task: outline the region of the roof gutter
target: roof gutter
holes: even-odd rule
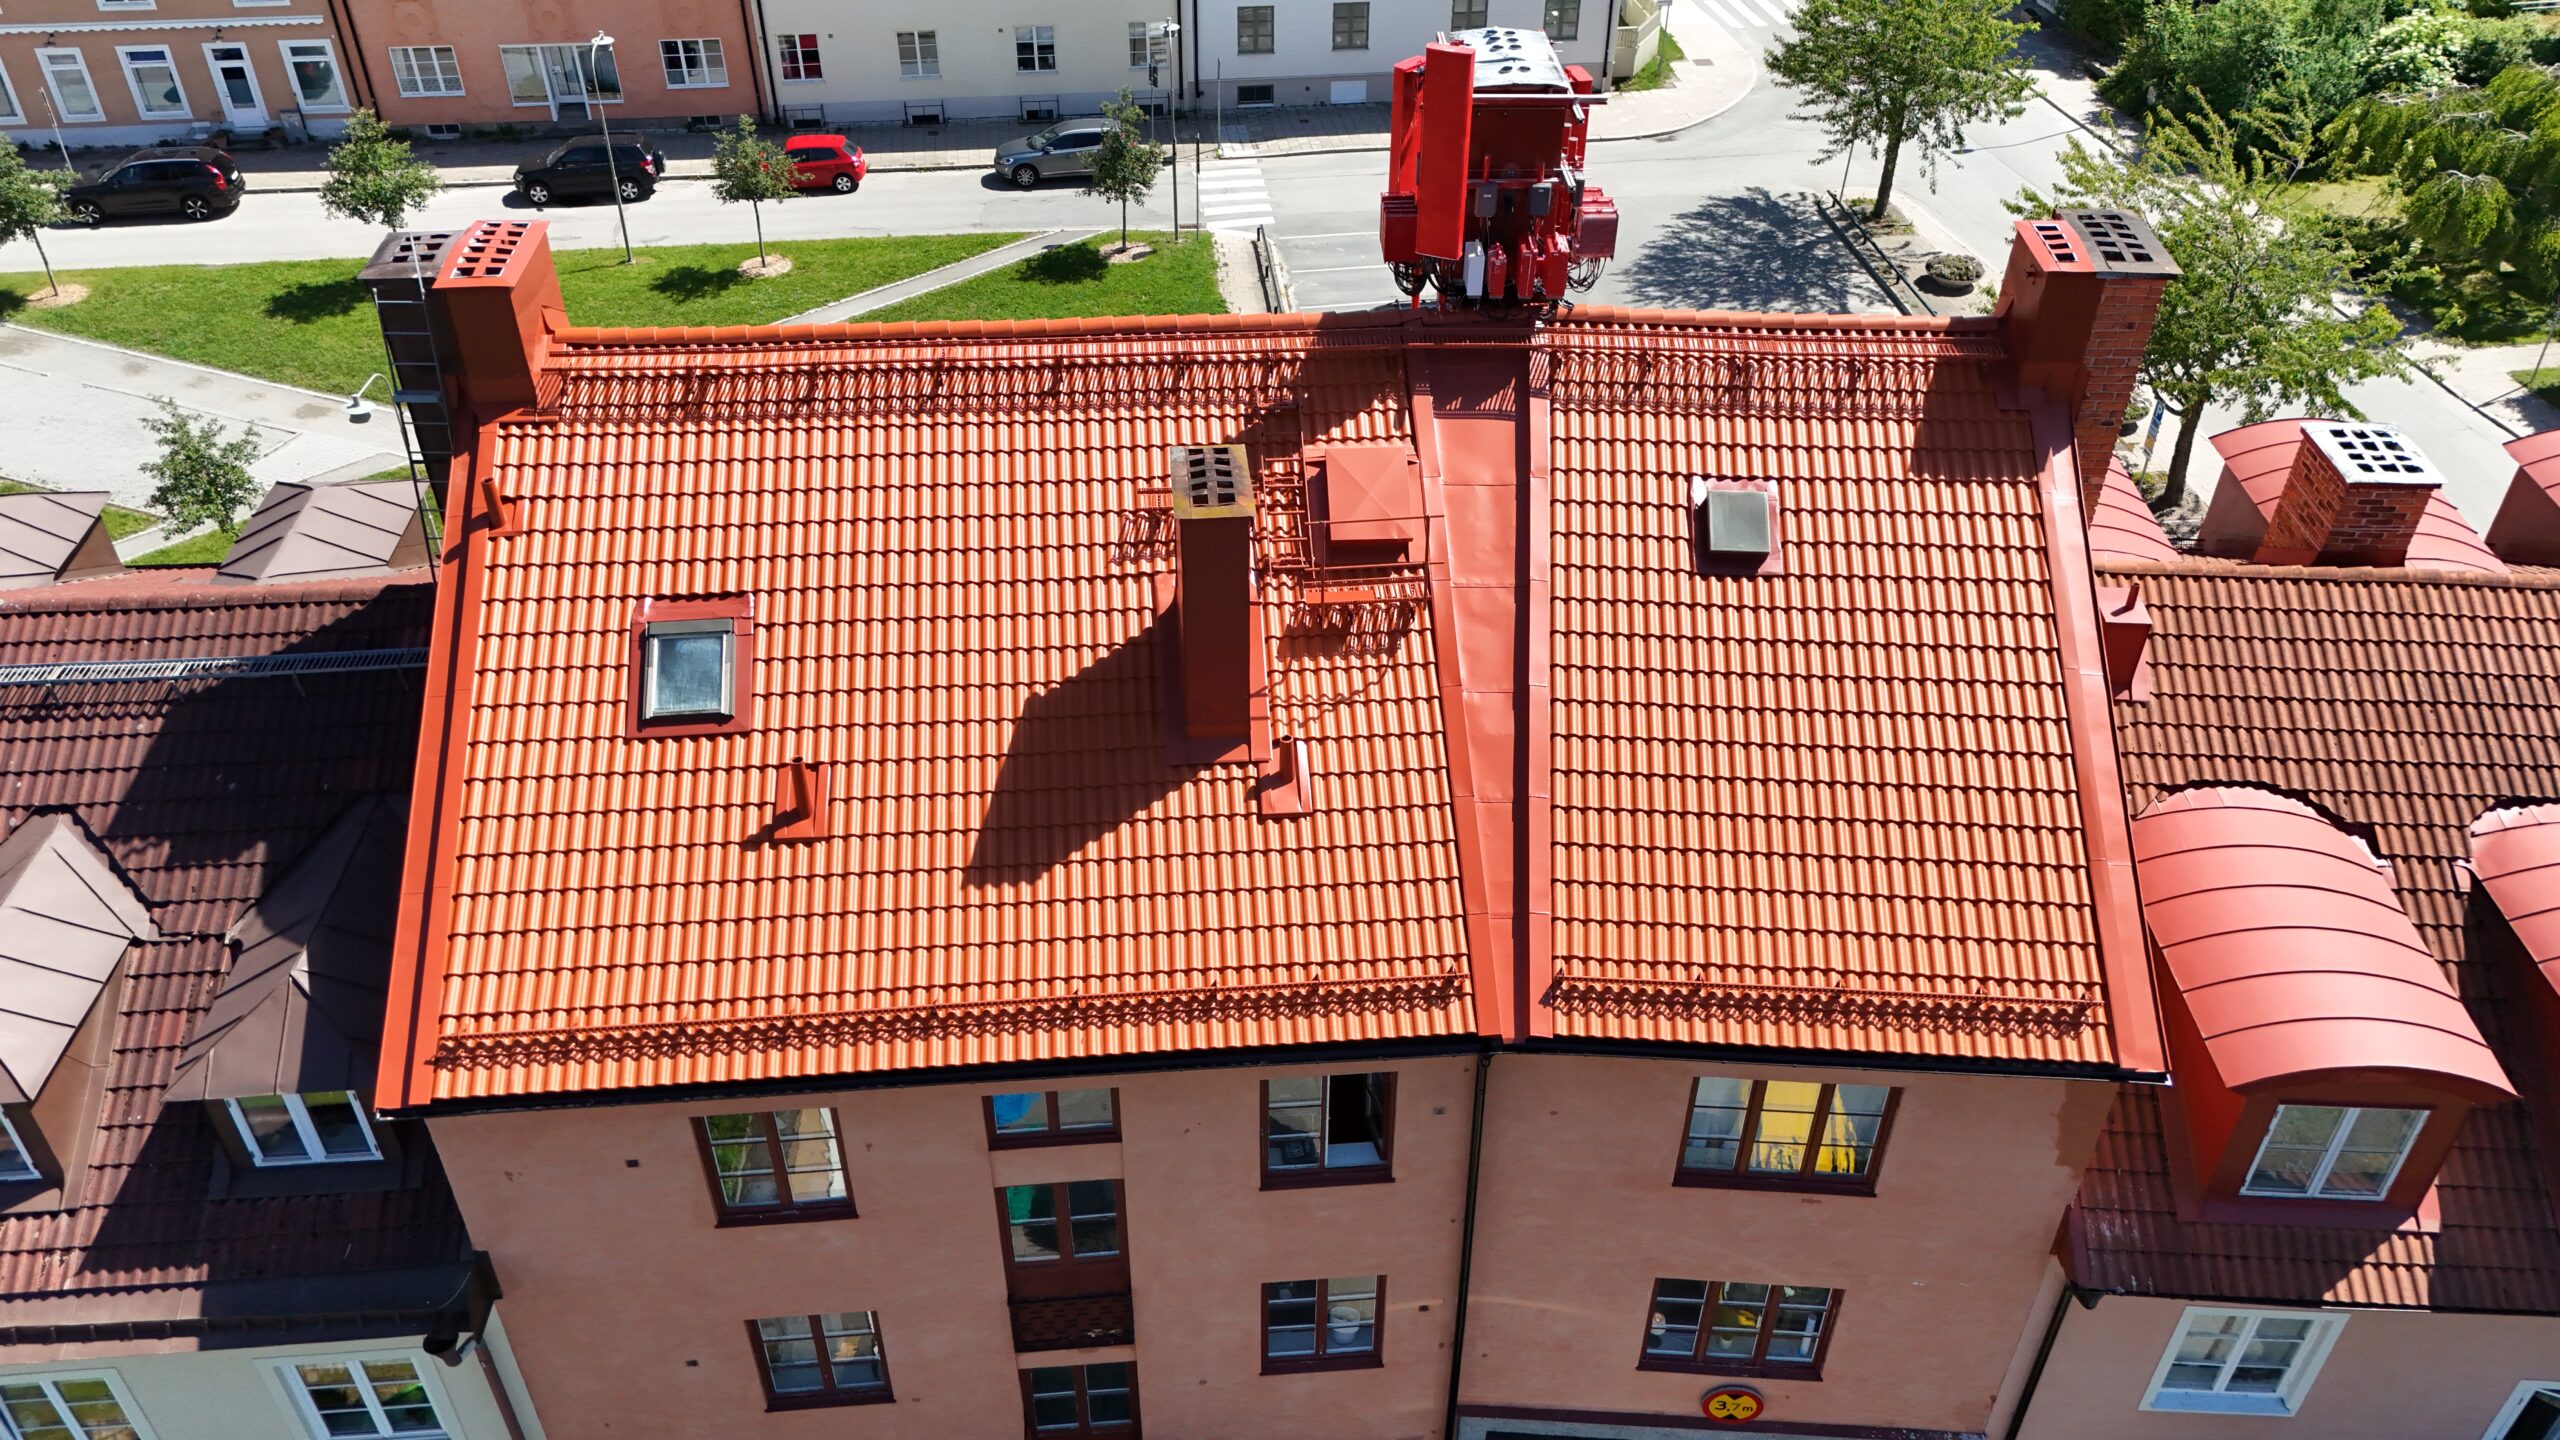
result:
[[[1484,1150],[1484,1117],[1489,1072],[1497,1051],[1490,1045],[1479,1053],[1474,1080],[1469,1150],[1452,1333],[1446,1411],[1442,1436],[1455,1437],[1458,1431],[1461,1378],[1463,1374],[1467,1320],[1471,1306],[1472,1255],[1477,1222],[1481,1160]]]
[[[2071,1304],[2077,1302],[2082,1308],[2093,1310],[2106,1292],[2082,1286],[2066,1278],[2064,1287],[2056,1299],[2043,1331],[2039,1346],[2002,1440],[2021,1440],[2030,1408],[2058,1340],[2059,1333]]]

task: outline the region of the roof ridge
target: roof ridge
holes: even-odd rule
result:
[[[2560,567],[2513,566],[2507,574],[2406,567],[2339,566],[2270,566],[2222,557],[2188,556],[2176,562],[2140,561],[2094,556],[2095,567],[2100,573],[2133,576],[2204,576],[2253,579],[2381,582],[2386,581],[2496,589],[2560,590]]]

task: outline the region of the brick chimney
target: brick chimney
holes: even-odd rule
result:
[[[2513,565],[2560,566],[2560,430],[2549,430],[2506,443],[2505,448],[2518,465],[2499,510],[2485,539],[2495,555]]]
[[[2019,220],[1996,308],[2021,385],[2036,387],[2069,406],[2081,481],[2084,513],[2095,509],[2137,374],[2167,283],[2182,274],[2143,218],[2124,211],[2074,210],[2048,220]]]
[[[1188,738],[1208,740],[1249,740],[1259,661],[1252,638],[1252,481],[1243,446],[1174,446],[1170,453],[1171,504],[1177,531],[1177,570],[1173,611],[1178,637],[1182,728]]]
[[[2442,478],[2420,451],[2391,426],[2313,420],[2305,423],[2290,475],[2255,556],[2256,563],[2270,565],[2400,566]]]

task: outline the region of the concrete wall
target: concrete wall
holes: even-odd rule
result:
[[[342,1343],[200,1350],[198,1340],[154,1341],[81,1346],[76,1358],[24,1359],[42,1347],[11,1347],[11,1363],[0,1365],[0,1381],[29,1377],[112,1376],[133,1403],[133,1417],[157,1440],[321,1440],[288,1387],[282,1368],[301,1360],[400,1359],[414,1363],[452,1440],[509,1440],[510,1432],[483,1365],[476,1354],[451,1368],[424,1354],[419,1336]],[[543,1440],[540,1428],[520,1406],[517,1413],[526,1440]]]
[[[607,107],[616,126],[705,115],[722,117],[763,112],[753,71],[758,61],[738,0],[564,0],[531,7],[508,0],[348,0],[351,28],[373,77],[381,115],[392,124],[522,125],[548,128],[555,122],[551,104],[518,104],[512,99],[499,47],[558,43],[584,46],[601,30],[613,36],[624,99]],[[452,46],[464,87],[461,96],[403,97],[397,86],[389,52],[394,46]],[[660,58],[660,41],[669,39],[720,39],[728,83],[714,88],[669,88]]]
[[[1020,1434],[1016,1368],[1080,1358],[1013,1354],[994,1190],[1005,1183],[1122,1178],[1136,1320],[1135,1347],[1091,1358],[1135,1358],[1144,1427],[1161,1436],[1427,1440],[1441,1430],[1469,1136],[1474,1062],[1444,1057],[1380,1065],[1398,1073],[1393,1183],[1274,1191],[1260,1189],[1260,1082],[1273,1075],[1361,1070],[1369,1065],[1144,1074],[1076,1082],[1121,1088],[1122,1143],[990,1152],[979,1097],[1018,1085],[985,1084],[813,1095],[757,1105],[831,1104],[841,1119],[858,1219],[718,1229],[690,1118],[749,1107],[735,1104],[647,1105],[447,1118],[430,1125],[476,1242],[491,1252],[506,1290],[507,1324],[535,1403],[559,1435],[647,1434],[654,1440],[728,1440],[748,1428],[784,1440],[856,1433],[885,1440]],[[875,1311],[897,1402],[860,1409],[766,1413],[744,1323],[756,1317],[852,1309]],[[1380,1369],[1263,1376],[1258,1310],[1262,1283],[1354,1273],[1382,1273],[1387,1287]],[[599,1317],[646,1315],[599,1345]]]
[[[1210,102],[1235,107],[1239,84],[1272,84],[1277,106],[1333,104],[1335,82],[1361,82],[1361,94],[1341,99],[1384,104],[1390,99],[1388,81],[1395,63],[1418,53],[1452,22],[1452,6],[1445,0],[1371,0],[1369,45],[1364,51],[1333,50],[1331,0],[1275,0],[1274,50],[1268,55],[1244,55],[1237,52],[1237,0],[1201,0],[1200,74],[1215,92]],[[1556,43],[1564,63],[1584,65],[1598,80],[1609,44],[1615,0],[1584,0],[1578,39]],[[1544,22],[1543,0],[1489,0],[1488,23],[1499,26],[1538,30]]]
[[[2112,1098],[2104,1084],[1991,1077],[1710,1065],[1562,1056],[1506,1056],[1492,1071],[1462,1402],[1466,1405],[1697,1417],[1699,1395],[1718,1381],[1698,1375],[1636,1368],[1656,1278],[1829,1286],[1843,1291],[1822,1380],[1747,1380],[1767,1398],[1770,1421],[1974,1432],[1986,1428],[2036,1311],[2054,1233]],[[1902,1092],[1870,1197],[1672,1186],[1693,1076],[1702,1072],[1899,1086]]]
[[[2139,1405],[2188,1305],[2183,1301],[2109,1295],[2092,1310],[2070,1307],[2040,1385],[2029,1406],[2020,1440],[2261,1440],[2276,1434],[2332,1440],[2479,1440],[2521,1381],[2560,1383],[2560,1317],[2522,1317],[2350,1309],[2347,1320],[2292,1419],[2143,1411]]]
[[[1057,97],[1063,115],[1091,114],[1124,86],[1148,99],[1147,71],[1129,64],[1129,24],[1161,24],[1170,14],[1173,0],[1121,0],[1029,7],[972,0],[895,0],[891,4],[848,7],[833,0],[764,0],[768,50],[779,75],[778,36],[791,32],[819,34],[824,75],[816,81],[776,81],[777,102],[785,107],[819,106],[830,123],[899,123],[911,104],[940,105],[947,119],[1020,116],[1022,97]],[[1021,72],[1017,67],[1015,27],[1045,24],[1053,30],[1057,68],[1054,72]],[[938,76],[904,77],[896,35],[902,31],[932,31],[938,44]],[[1159,72],[1163,87],[1174,86],[1177,67],[1169,63]]]
[[[61,140],[70,147],[129,148],[187,136],[196,121],[244,134],[282,122],[285,111],[298,111],[312,134],[335,134],[349,109],[362,102],[360,80],[326,5],[317,0],[292,0],[275,8],[238,9],[228,0],[160,0],[149,12],[102,12],[94,0],[39,0],[35,5],[8,5],[0,17],[11,28],[0,36],[0,75],[5,75],[8,99],[0,99],[0,135],[31,146],[54,147],[57,115]],[[138,47],[166,49],[174,64],[186,114],[144,115],[118,53]],[[278,42],[326,42],[339,65],[343,106],[308,106],[297,93]],[[74,118],[56,106],[37,52],[49,49],[80,53],[101,112],[95,119]],[[236,116],[226,110],[207,45],[243,47],[255,98]],[[39,29],[55,21],[67,28],[51,33]],[[18,114],[5,113],[12,99]]]

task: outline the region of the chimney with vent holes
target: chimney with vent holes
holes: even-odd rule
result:
[[[451,344],[444,358],[448,387],[458,396],[456,423],[472,427],[537,403],[540,377],[551,333],[566,324],[561,288],[548,243],[546,222],[477,221],[445,242],[432,289],[434,307]]]
[[[2072,210],[2050,220],[2019,220],[1995,314],[2000,319],[2021,385],[2037,387],[2069,407],[2085,512],[2095,508],[2162,297],[2169,283],[2182,273],[2142,217],[2119,210]]]
[[[2417,448],[2391,426],[2312,420],[2304,424],[2293,467],[2254,559],[2264,565],[2398,566],[2403,564],[2420,522],[2443,479]]]
[[[1170,454],[1171,506],[1177,530],[1177,570],[1174,606],[1184,734],[1196,739],[1241,740],[1249,738],[1256,665],[1251,625],[1253,492],[1251,474],[1242,445],[1174,446]]]

